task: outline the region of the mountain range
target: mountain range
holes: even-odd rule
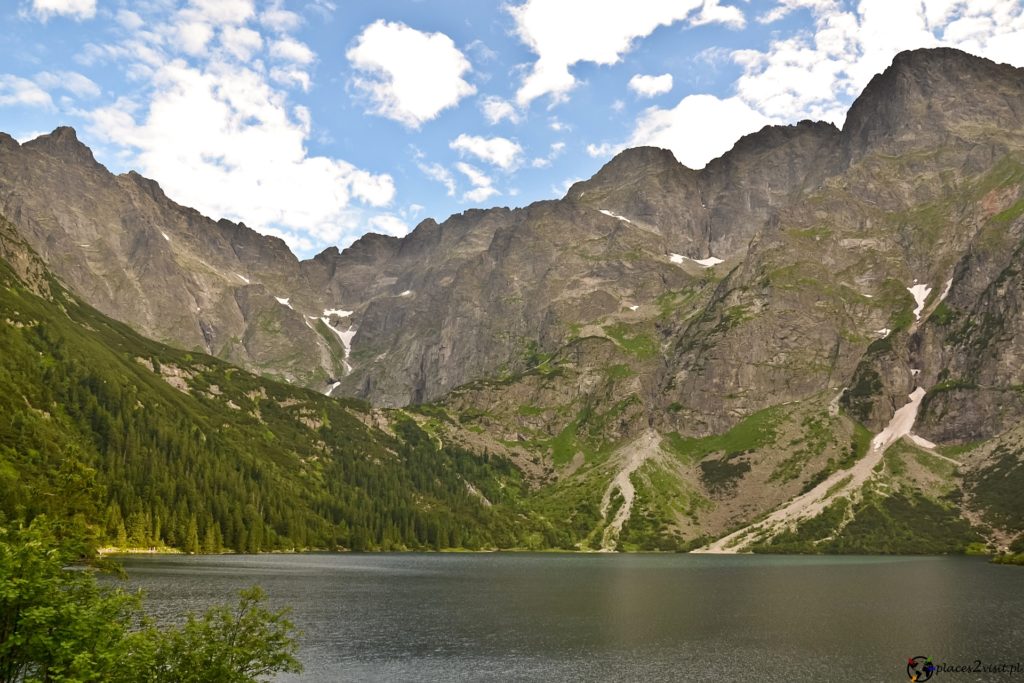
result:
[[[74,334],[91,335],[111,318],[127,325],[116,341],[103,336],[90,351],[140,359],[119,382],[133,387],[151,377],[229,423],[224,408],[263,415],[262,400],[211,392],[209,373],[245,377],[246,390],[346,411],[373,436],[348,434],[398,454],[390,480],[406,498],[400,509],[436,510],[405,477],[418,443],[441,463],[474,462],[474,474],[455,486],[476,546],[854,552],[956,552],[971,547],[1021,547],[1024,524],[1022,449],[1024,397],[1024,71],[947,48],[904,52],[857,97],[842,128],[813,122],[763,128],[699,171],[684,167],[666,149],[629,148],[559,199],[513,209],[470,210],[439,223],[428,218],[403,239],[367,234],[350,246],[300,262],[280,240],[176,204],[151,179],[109,173],[67,127],[22,144],[0,133],[0,212],[6,220],[5,255],[18,297],[37,297],[53,322],[73,299],[94,312]],[[262,521],[285,545],[383,547],[466,545],[464,539],[368,530],[353,544],[349,524],[354,508],[329,523],[302,522],[319,534],[306,544],[281,530],[281,517]],[[269,463],[299,443],[326,441],[325,462],[345,461],[319,433],[329,421],[306,416],[316,425],[260,451]],[[91,447],[87,465],[99,468],[108,487],[122,482],[106,448]],[[205,511],[202,526],[222,529],[230,515]],[[166,515],[191,518],[167,492]],[[29,329],[7,301],[7,326]],[[117,505],[142,507],[142,494],[124,495]],[[94,426],[79,425],[83,440],[94,443]],[[5,442],[11,453],[25,451],[13,434]],[[319,501],[341,494],[315,486]],[[360,479],[330,470],[357,490]],[[18,476],[32,476],[22,452]],[[308,519],[332,519],[316,506]]]

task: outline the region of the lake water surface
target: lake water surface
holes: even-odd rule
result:
[[[238,589],[259,583],[275,606],[291,605],[293,621],[304,631],[300,656],[306,672],[283,680],[324,681],[427,680],[787,681],[905,681],[907,658],[921,655],[950,665],[1024,663],[1024,568],[990,565],[984,559],[951,557],[827,557],[547,554],[334,554],[180,557],[132,557],[124,560],[131,586],[145,589],[147,611],[165,620],[220,602],[234,602]],[[936,681],[1022,681],[1024,674],[939,674]]]

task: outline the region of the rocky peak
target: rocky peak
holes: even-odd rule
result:
[[[24,144],[24,148],[45,153],[52,156],[93,166],[99,166],[89,148],[78,139],[76,132],[73,127],[63,126],[57,128],[51,133],[40,136]]]
[[[948,48],[936,48],[900,52],[884,72],[875,76],[850,108],[842,133],[846,159],[853,161],[874,151],[886,154],[899,154],[917,148],[937,148],[963,140],[970,142],[999,142],[1008,135],[1020,139],[1024,125],[1024,70]]]

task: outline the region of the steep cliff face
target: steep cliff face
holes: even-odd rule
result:
[[[340,379],[337,391],[391,406],[434,400],[474,378],[510,376],[529,369],[534,352],[552,354],[579,337],[602,337],[627,350],[641,345],[648,422],[696,434],[721,431],[752,411],[814,392],[881,385],[880,393],[846,398],[872,426],[884,424],[918,379],[937,382],[937,371],[909,351],[921,347],[929,316],[918,322],[911,288],[922,285],[934,299],[951,279],[948,304],[973,307],[985,286],[954,274],[967,254],[978,260],[980,234],[997,213],[1011,235],[1020,185],[994,177],[1024,149],[1024,82],[1019,70],[949,50],[903,52],[855,101],[843,130],[819,122],[768,128],[740,139],[732,150],[698,172],[681,166],[667,150],[628,149],[561,199],[511,210],[466,211],[443,222],[425,221],[403,240],[369,234],[341,253],[334,248],[301,263],[277,240],[225,221],[213,222],[167,199],[156,184],[133,174],[110,176],[66,128],[21,146],[7,137],[0,144],[0,206],[60,276],[101,309],[164,341],[207,351],[258,371],[319,388]],[[999,241],[1003,254],[1014,240]],[[937,336],[926,348],[944,345]]]
[[[130,324],[148,336],[183,348],[202,350],[263,373],[316,387],[338,372],[343,358],[332,352],[325,338],[307,326],[301,314],[277,301],[276,297],[293,299],[311,311],[320,307],[320,295],[314,295],[296,260],[281,240],[263,236],[227,221],[213,221],[168,199],[156,183],[132,172],[115,177],[96,161],[70,128],[62,128],[22,145],[5,135],[0,140],[0,207],[53,270],[81,296],[105,313]]]

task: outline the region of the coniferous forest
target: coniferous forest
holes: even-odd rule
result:
[[[41,267],[21,277],[7,261],[0,264],[0,415],[0,516],[27,521],[41,514],[87,521],[97,544],[125,548],[175,548],[188,552],[252,552],[301,549],[377,550],[551,546],[560,542],[548,523],[517,508],[524,486],[520,473],[509,462],[440,442],[421,428],[412,412],[381,413],[358,401],[330,399],[315,392],[259,378],[205,355],[178,351],[146,339],[81,302]],[[4,235],[7,252],[20,245],[9,225]]]

